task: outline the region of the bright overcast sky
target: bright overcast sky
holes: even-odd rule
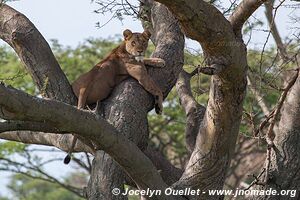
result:
[[[100,29],[96,27],[96,23],[99,22],[103,24],[109,20],[111,16],[104,16],[101,14],[97,14],[93,12],[99,6],[95,3],[93,3],[89,0],[21,0],[9,3],[14,8],[27,16],[31,20],[46,39],[58,39],[61,44],[75,46],[79,43],[90,37],[98,37],[107,38],[116,34],[122,34],[123,30],[127,28],[137,31],[141,31],[142,27],[138,21],[130,18],[126,19],[122,22],[116,19]]]
[[[75,47],[81,42],[90,37],[99,38],[108,38],[118,34],[122,34],[124,29],[128,28],[134,31],[142,31],[142,28],[139,22],[130,18],[126,18],[122,23],[118,20],[114,20],[100,29],[96,28],[96,23],[99,22],[103,24],[109,20],[110,16],[105,17],[100,14],[95,14],[93,11],[97,8],[97,4],[93,3],[89,0],[19,0],[8,4],[14,8],[27,16],[31,20],[46,39],[48,42],[51,39],[57,39],[61,44]],[[292,34],[293,30],[290,29],[292,25],[290,22],[288,15],[292,16],[296,14],[300,15],[299,10],[293,12],[289,9],[281,8],[277,15],[276,20],[281,36],[285,37]],[[263,44],[267,35],[266,32],[259,31],[253,33],[252,39],[253,37],[252,43],[250,43],[250,48],[253,47],[260,48]],[[0,175],[0,194],[7,193],[3,186],[7,182],[7,178],[3,179],[4,174]],[[255,17],[264,20],[264,7],[262,7],[256,12]],[[56,166],[52,166],[59,171],[65,173],[65,165],[61,164]],[[199,48],[199,44],[188,41],[188,45],[193,48]],[[4,43],[0,41],[0,45]]]
[[[93,3],[89,0],[21,0],[9,3],[14,8],[26,15],[36,26],[43,35],[48,41],[51,39],[58,39],[61,44],[75,47],[79,43],[90,37],[99,38],[97,37],[106,38],[111,37],[117,34],[122,34],[124,29],[129,28],[135,31],[142,31],[142,27],[138,21],[128,17],[122,22],[116,19],[112,21],[100,29],[96,27],[96,23],[99,22],[103,24],[109,20],[111,16],[105,16],[92,12],[99,7],[96,3]],[[290,21],[288,15],[292,16],[296,14],[296,10],[291,14],[292,9],[280,8],[277,14],[276,21],[279,28],[280,32],[283,37],[290,35],[293,31],[289,29],[292,25],[287,21]],[[253,32],[251,47],[255,47],[259,48],[264,43],[267,33],[261,31]],[[264,7],[262,7],[255,13],[255,17],[265,21],[264,11]],[[200,46],[196,43],[192,43],[190,40],[187,44],[193,48],[197,48]]]

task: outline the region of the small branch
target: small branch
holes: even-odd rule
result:
[[[159,170],[161,175],[162,175],[163,180],[169,185],[173,184],[174,182],[178,181],[181,176],[183,172],[181,169],[177,168],[170,163],[171,162],[167,160],[162,153],[148,146],[146,150],[144,152],[147,157],[152,161],[155,166],[157,170]]]
[[[76,100],[69,83],[65,75],[61,69],[50,48],[49,45],[30,20],[20,13],[4,3],[0,8],[0,38],[9,44],[15,51],[24,64],[26,69],[29,73],[40,91],[40,93],[49,98],[59,100],[71,104],[75,104]]]
[[[91,172],[91,167],[87,165],[79,158],[73,157],[72,160],[78,165],[82,168],[88,173],[90,174]]]
[[[266,171],[264,179],[264,183],[266,184],[268,182],[269,178],[269,173],[271,161],[271,154],[273,147],[273,146],[268,145],[267,151],[266,164],[265,171]]]
[[[0,106],[4,107],[11,112],[15,114],[15,120],[27,120],[41,122],[45,121],[61,130],[77,134],[88,140],[93,141],[96,147],[100,148],[106,152],[119,163],[128,174],[141,189],[157,189],[164,190],[167,186],[152,163],[134,143],[129,140],[123,135],[118,133],[112,125],[105,120],[87,111],[79,110],[76,108],[58,101],[48,100],[34,97],[12,88],[8,88],[0,84]],[[162,196],[162,199],[169,199],[173,197]],[[135,155],[134,157],[130,157],[127,155]]]
[[[283,43],[276,25],[275,20],[273,16],[273,12],[274,0],[270,0],[270,1],[265,2],[265,10],[266,8],[265,14],[268,21],[269,27],[270,25],[271,32],[276,44],[279,51],[279,54],[282,60],[286,62],[289,58],[288,57],[288,53],[287,55],[286,49]]]
[[[265,173],[266,169],[264,167],[263,169],[259,175],[257,176],[256,176],[253,174],[252,176],[255,180],[250,183],[250,185],[246,188],[244,189],[245,191],[250,189],[252,186],[257,185],[266,185],[259,180],[261,176]]]
[[[199,127],[203,119],[206,108],[198,103],[194,98],[191,90],[190,81],[191,78],[199,68],[197,69],[196,69],[190,74],[183,70],[182,71],[179,75],[176,85],[177,92],[182,106],[184,108],[186,116],[186,130],[185,128],[186,142],[187,148],[189,152],[192,152],[194,148],[196,139],[197,136],[199,131]]]
[[[10,167],[1,168],[0,170],[9,171],[22,174],[34,179],[37,179],[48,182],[53,183],[59,184],[62,187],[68,190],[81,197],[83,197],[82,194],[82,190],[73,186],[63,183],[54,177],[46,173],[37,166],[32,163],[31,160],[28,160],[28,163],[30,163],[30,165],[27,165],[22,163],[16,162],[6,158],[0,158],[0,160],[7,162],[7,165]],[[35,176],[30,173],[22,171],[21,168],[24,168],[28,170],[33,171],[40,174],[42,176]],[[13,169],[12,167],[16,168],[17,169]]]
[[[296,69],[296,72],[292,77],[285,88],[284,88],[282,93],[279,99],[277,104],[274,108],[269,114],[264,121],[261,122],[258,129],[254,132],[254,136],[257,136],[259,132],[261,132],[265,126],[269,123],[269,125],[266,136],[266,140],[269,146],[273,146],[273,140],[275,136],[273,131],[275,124],[276,120],[278,117],[281,109],[288,93],[291,88],[295,83],[299,75],[299,69],[300,68]]]
[[[272,25],[275,21],[274,20],[276,16],[277,12],[280,7],[285,1],[286,0],[281,0],[283,1],[280,1],[279,5],[277,5],[274,12],[274,16],[272,16],[272,20],[273,19],[271,22],[270,29],[268,32],[268,34],[266,40],[263,45],[263,48],[262,49],[259,64],[260,62],[259,70],[260,68],[260,73],[262,72],[263,58],[264,53],[268,42],[271,34],[272,32]]]
[[[85,152],[85,154],[84,152],[86,160],[88,167],[88,168],[91,173],[92,167],[92,165],[91,160],[89,155]]]
[[[230,64],[230,61],[223,56],[207,56],[205,59],[205,61],[207,65],[207,67],[203,67],[200,65],[197,66],[195,70],[191,73],[191,76],[194,76],[195,74],[202,73],[208,75],[218,75],[222,73]]]
[[[249,18],[263,3],[267,1],[268,0],[243,0],[229,18],[229,20],[234,30],[235,34],[241,37],[241,31],[244,24]]]
[[[266,119],[260,123],[259,127],[254,133],[255,138],[257,135],[258,137],[259,132],[262,132],[263,128],[268,124],[270,119],[274,116],[274,108],[273,110],[267,117],[266,115]]]
[[[208,67],[204,67],[198,66],[198,68],[194,70],[191,74],[193,75],[197,72],[198,73],[202,73],[208,75],[219,75],[225,68],[226,70],[226,66],[221,64],[213,64]]]
[[[272,147],[273,145],[273,140],[275,137],[273,130],[276,120],[279,115],[281,109],[289,91],[291,88],[295,83],[299,75],[299,69],[297,69],[295,74],[294,75],[288,83],[288,84],[285,88],[279,99],[278,103],[274,112],[274,114],[270,122],[270,124],[267,133],[267,141],[268,145]]]
[[[268,116],[270,113],[270,111],[264,100],[264,99],[261,93],[256,89],[255,84],[254,86],[249,76],[248,74],[247,79],[247,80],[249,87],[253,94],[258,104],[262,110],[265,116]]]

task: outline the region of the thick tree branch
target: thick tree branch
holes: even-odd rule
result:
[[[68,151],[70,144],[71,146],[73,136],[70,134],[60,134],[40,132],[31,132],[34,131],[40,131],[40,123],[34,122],[29,122],[33,124],[37,124],[38,128],[36,129],[34,125],[33,128],[35,130],[30,130],[32,126],[26,124],[25,127],[21,128],[18,127],[19,130],[25,129],[29,131],[20,131],[0,132],[0,138],[3,139],[20,142],[27,144],[34,144],[50,146],[54,146],[64,151]],[[179,180],[182,173],[182,170],[175,167],[160,153],[148,146],[144,153],[152,162],[161,175],[164,181],[169,185]],[[79,140],[76,144],[75,149],[74,147],[74,152],[87,152],[92,153],[89,148]],[[11,124],[17,124],[20,122],[16,121],[8,123],[8,128],[6,128],[7,125],[4,126],[0,125],[0,130],[6,131],[11,130],[16,130],[15,126],[11,126]],[[127,180],[127,184],[134,186],[133,182],[128,176]],[[52,130],[57,130],[55,127],[51,127]],[[25,122],[21,122],[22,125]],[[73,161],[77,162],[76,160]]]
[[[148,189],[146,188],[164,190],[167,186],[162,179],[150,160],[141,152],[137,146],[122,135],[116,132],[113,126],[108,123],[103,119],[89,112],[79,110],[69,105],[59,102],[51,100],[45,100],[31,96],[20,91],[0,85],[0,105],[15,114],[15,120],[27,120],[40,122],[45,121],[59,129],[68,132],[73,132],[85,138],[93,141],[96,147],[101,148],[112,156],[123,168],[134,181],[140,189]],[[174,199],[174,197],[161,196],[160,199]],[[129,155],[136,155],[134,156],[127,156]]]
[[[198,133],[199,131],[199,127],[203,119],[205,112],[206,108],[198,103],[194,98],[191,90],[190,81],[192,74],[187,73],[186,71],[182,70],[182,71],[179,75],[176,85],[177,92],[180,99],[180,102],[185,111],[186,117],[186,130],[185,128],[186,142],[187,148],[190,153],[193,151]]]
[[[107,101],[103,102],[105,106],[105,119],[112,123],[115,128],[122,134],[138,145],[142,150],[145,150],[148,142],[148,127],[147,114],[153,107],[153,97],[146,92],[135,80],[128,79],[116,87]],[[153,14],[150,19],[153,29],[152,39],[156,47],[153,57],[161,58],[167,62],[165,68],[148,68],[149,73],[162,90],[165,97],[174,85],[178,75],[183,65],[183,59],[184,37],[175,18],[172,15],[163,5],[156,3],[146,8]],[[126,197],[112,195],[111,190],[117,188],[123,189],[124,181],[124,176],[122,171],[116,163],[107,154],[101,151],[101,155],[97,155],[93,163],[92,175],[89,184],[89,194],[91,194],[88,198],[92,200],[107,199],[115,200],[126,199]]]
[[[18,121],[12,121],[8,120],[10,121],[0,122],[0,133],[4,132],[13,131],[23,130],[38,131],[49,132],[56,133],[60,133],[60,131],[54,127],[49,125],[45,123],[34,122]]]
[[[50,146],[54,146],[62,150],[67,152],[69,149],[71,145],[73,137],[71,134],[63,134],[47,133],[43,132],[23,131],[9,131],[11,132],[6,132],[0,133],[0,138],[3,139],[12,141],[21,142],[27,144],[33,144]],[[78,141],[74,149],[74,152],[86,152],[93,153],[90,148],[80,141]]]
[[[263,3],[267,1],[268,0],[243,0],[229,18],[229,20],[236,34],[241,37],[241,31],[244,24],[249,18]]]
[[[195,146],[188,163],[182,176],[178,182],[173,185],[174,188],[182,189],[185,188],[200,189],[204,191],[211,189],[222,189],[227,169],[229,165],[234,149],[241,119],[244,96],[245,98],[247,62],[245,45],[240,38],[237,38],[230,24],[216,8],[209,4],[203,1],[193,0],[177,0],[173,1],[159,0],[169,8],[179,21],[182,28],[187,36],[197,40],[203,48],[207,65],[212,66],[216,64],[226,67],[216,75],[212,76],[211,81],[208,105],[202,122],[199,126],[199,131],[196,139]],[[190,196],[189,199],[216,199],[208,194],[202,194],[196,197]]]
[[[151,160],[161,175],[163,179],[168,185],[172,185],[174,182],[178,181],[181,176],[183,172],[181,169],[175,167],[167,160],[163,154],[150,147],[147,147],[147,148],[144,152],[147,157]]]
[[[31,22],[22,14],[7,5],[3,4],[0,7],[0,38],[9,44],[15,50],[18,55],[38,87],[42,96],[62,101],[67,103],[74,104],[76,100],[69,83],[65,75],[62,71],[51,50],[47,42]]]
[[[275,147],[272,151],[268,151],[269,155],[265,162],[265,166],[267,167],[265,177],[265,181],[263,185],[256,186],[256,189],[265,190],[265,191],[271,188],[278,190],[287,190],[294,191],[293,196],[286,196],[285,199],[299,199],[300,195],[298,192],[300,183],[300,156],[299,151],[300,137],[299,139],[300,131],[300,84],[299,73],[297,72],[298,77],[294,80],[295,76],[294,74],[282,95],[277,106],[280,110],[280,119],[277,124],[278,126],[275,137],[273,141]],[[262,200],[279,199],[274,196],[268,195],[261,195],[249,199]],[[283,104],[280,100],[284,100]]]
[[[273,12],[274,0],[269,0],[271,1],[265,2],[265,13],[269,26],[271,30],[271,32],[276,44],[279,51],[279,54],[281,58],[283,61],[287,61],[288,59],[288,55],[286,51],[286,49],[283,43],[276,25],[275,20],[273,16]]]
[[[223,52],[227,52],[235,46],[234,34],[232,28],[230,24],[224,17],[221,12],[217,10],[214,6],[201,0],[176,0],[172,1],[164,0],[157,0],[157,1],[166,5],[169,9],[179,21],[182,28],[186,35],[186,36],[199,42],[203,48],[205,52],[213,55],[220,56],[224,56],[225,59],[227,59],[227,55]],[[213,21],[215,23],[210,23]]]

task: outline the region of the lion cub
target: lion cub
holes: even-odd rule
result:
[[[72,85],[73,90],[78,99],[77,109],[83,109],[86,104],[92,104],[107,98],[115,86],[130,76],[134,78],[150,93],[155,97],[155,109],[156,113],[161,114],[163,107],[162,108],[163,95],[161,90],[148,74],[146,69],[145,64],[156,66],[164,66],[165,62],[159,58],[144,58],[145,52],[148,46],[148,42],[151,35],[149,31],[145,31],[142,33],[133,33],[128,29],[123,32],[124,41],[117,47],[105,58],[97,64],[88,72],[80,76]],[[75,146],[78,136],[74,135],[71,147],[64,161],[65,165],[69,163],[71,158],[71,154]],[[90,143],[89,146],[93,146]]]

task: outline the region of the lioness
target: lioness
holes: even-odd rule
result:
[[[78,99],[77,109],[83,109],[86,104],[92,104],[107,98],[114,87],[122,81],[130,76],[134,78],[150,93],[155,97],[155,109],[156,113],[161,114],[163,107],[162,108],[163,95],[161,90],[148,74],[144,64],[159,66],[164,66],[164,60],[157,58],[144,58],[145,52],[148,46],[148,42],[151,35],[149,31],[145,31],[142,33],[133,33],[128,29],[123,32],[124,41],[117,47],[105,58],[97,64],[88,72],[80,76],[72,85],[73,90]],[[77,140],[77,135],[74,135],[71,147],[64,161],[65,164],[69,164],[71,157],[70,157]]]

